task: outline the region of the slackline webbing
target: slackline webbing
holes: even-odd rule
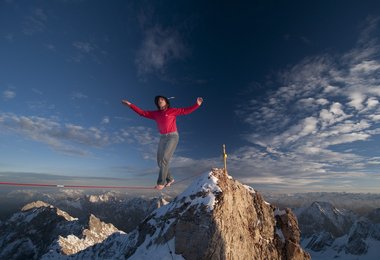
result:
[[[141,190],[156,189],[152,186],[118,186],[96,185],[69,185],[57,184],[35,183],[30,183],[8,182],[0,182],[0,185],[9,186],[14,186],[35,187],[43,187],[64,188],[75,188],[96,189],[130,189]],[[197,174],[185,178],[175,182],[170,186],[172,186],[179,183],[199,175],[201,174]]]

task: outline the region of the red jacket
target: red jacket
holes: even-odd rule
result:
[[[181,115],[186,115],[191,113],[196,110],[199,106],[197,103],[196,104],[190,107],[184,108],[168,108],[164,110],[146,111],[143,110],[133,104],[130,105],[130,108],[134,110],[139,115],[156,121],[158,129],[161,134],[166,134],[177,131],[176,120],[176,116]]]

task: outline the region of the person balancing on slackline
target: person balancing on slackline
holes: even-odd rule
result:
[[[128,106],[138,114],[142,116],[156,121],[158,129],[160,134],[160,138],[157,153],[157,162],[160,169],[157,182],[156,189],[161,190],[165,187],[170,187],[174,180],[169,171],[169,162],[175,150],[179,140],[176,123],[176,117],[180,115],[186,115],[191,113],[197,109],[203,103],[203,98],[198,97],[195,104],[192,106],[184,108],[171,108],[170,105],[169,99],[163,96],[156,96],[154,100],[157,110],[147,111],[141,109],[127,100],[122,100],[122,103]]]

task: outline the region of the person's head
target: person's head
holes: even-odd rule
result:
[[[168,99],[169,98],[167,98],[163,96],[156,96],[154,101],[155,103],[155,104],[159,110],[162,110],[170,107],[170,103]]]

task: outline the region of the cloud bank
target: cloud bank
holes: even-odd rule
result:
[[[378,162],[377,158],[357,149],[356,144],[365,142],[372,147],[380,132],[380,62],[379,58],[380,44],[370,36],[377,27],[378,19],[368,18],[367,26],[363,31],[355,47],[347,53],[339,54],[323,54],[312,57],[307,57],[297,64],[279,73],[276,80],[280,87],[260,98],[251,99],[248,103],[238,107],[236,113],[243,121],[251,126],[252,132],[244,137],[251,145],[236,151],[233,158],[237,168],[239,163],[245,163],[246,171],[262,176],[261,180],[284,184],[292,178],[293,182],[308,185],[323,184],[326,178],[338,178],[342,176],[356,178],[368,177],[370,173],[375,173],[374,169],[369,166],[373,162]],[[257,178],[247,178],[247,181],[260,182]]]
[[[79,156],[90,156],[93,148],[102,148],[110,145],[123,143],[134,144],[137,149],[142,153],[144,158],[152,159],[158,142],[158,138],[153,129],[141,126],[124,128],[113,132],[101,127],[87,127],[70,123],[62,123],[59,119],[34,116],[26,116],[9,113],[0,112],[0,133],[6,134],[16,134],[23,138],[31,140],[47,145],[54,150],[68,155]],[[110,119],[104,116],[101,123],[103,125],[108,123]]]

